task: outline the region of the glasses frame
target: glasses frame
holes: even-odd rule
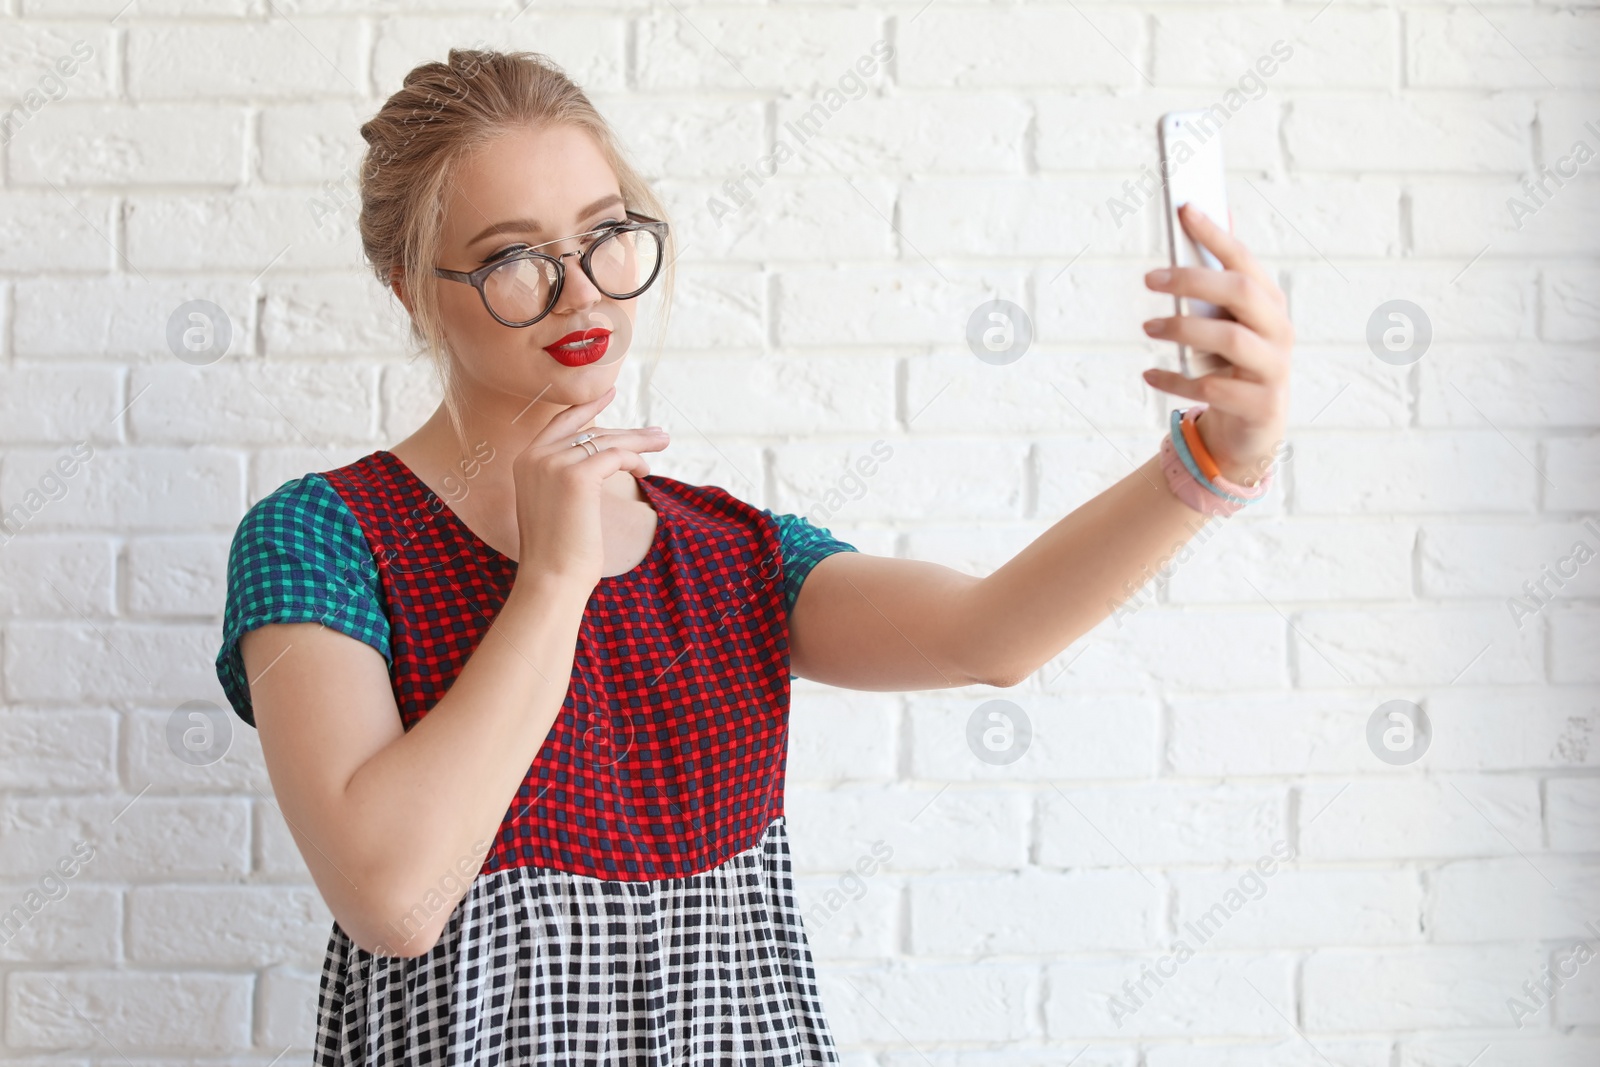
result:
[[[437,277],[469,284],[476,289],[486,310],[498,323],[513,328],[525,328],[543,319],[554,309],[564,288],[566,269],[563,260],[570,256],[579,256],[579,267],[600,292],[613,299],[631,299],[641,294],[655,281],[666,261],[666,241],[669,229],[669,223],[626,209],[626,221],[604,225],[592,230],[547,242],[504,256],[469,272],[458,271],[435,267],[433,273]],[[585,249],[550,255],[535,250],[563,241],[604,233],[608,237],[620,232],[650,231],[660,244],[661,252],[654,270],[639,288],[626,295],[613,294],[604,289],[595,278],[590,267],[590,257],[603,240],[595,240]],[[502,317],[492,308],[483,283],[494,270],[519,260],[545,260],[554,265],[556,279],[547,307],[533,318],[522,322],[513,322]]]

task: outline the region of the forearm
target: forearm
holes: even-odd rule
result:
[[[532,578],[518,581],[487,633],[445,694],[413,728],[363,763],[346,786],[346,809],[357,832],[358,880],[373,887],[365,910],[379,930],[395,930],[449,871],[454,871],[465,861],[482,864],[484,843],[493,841],[516,794],[556,718],[569,687],[576,638],[588,593],[566,584]],[[420,937],[431,942],[454,905],[425,910],[429,921]],[[404,955],[416,947],[396,944],[388,937],[390,948]]]
[[[958,637],[984,675],[1015,685],[1096,626],[1203,527],[1208,518],[1181,502],[1169,489],[1157,453],[1128,476],[1068,514],[996,571],[975,584],[966,594],[966,610],[955,614],[964,632]]]

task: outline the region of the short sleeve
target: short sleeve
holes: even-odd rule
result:
[[[762,512],[777,521],[781,549],[787,611],[792,612],[804,581],[813,567],[823,559],[837,552],[858,551],[855,547],[834,537],[828,529],[814,525],[803,517],[792,514],[775,514],[766,508]]]
[[[248,725],[255,726],[248,685],[238,644],[243,633],[266,624],[316,621],[373,646],[392,664],[389,621],[384,611],[377,565],[358,521],[332,486],[320,474],[309,474],[282,485],[247,511],[233,537],[229,552],[221,647],[214,663],[218,678],[233,709]]]

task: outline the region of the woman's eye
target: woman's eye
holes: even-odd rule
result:
[[[487,257],[481,263],[487,264],[518,251],[523,250],[530,247],[524,244],[516,244],[498,250]]]

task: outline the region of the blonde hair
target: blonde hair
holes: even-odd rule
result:
[[[364,253],[380,283],[393,291],[395,272],[402,273],[411,310],[411,339],[434,360],[451,424],[463,450],[467,450],[458,369],[443,330],[432,271],[440,248],[446,193],[464,159],[491,140],[511,129],[540,129],[563,123],[589,132],[614,171],[626,208],[666,221],[665,207],[625,156],[616,135],[585,94],[552,60],[540,53],[451,48],[446,61],[419,64],[404,77],[402,85],[359,130],[368,147],[361,167],[359,228]],[[657,349],[664,338],[673,289],[673,241],[670,228],[663,252]]]

